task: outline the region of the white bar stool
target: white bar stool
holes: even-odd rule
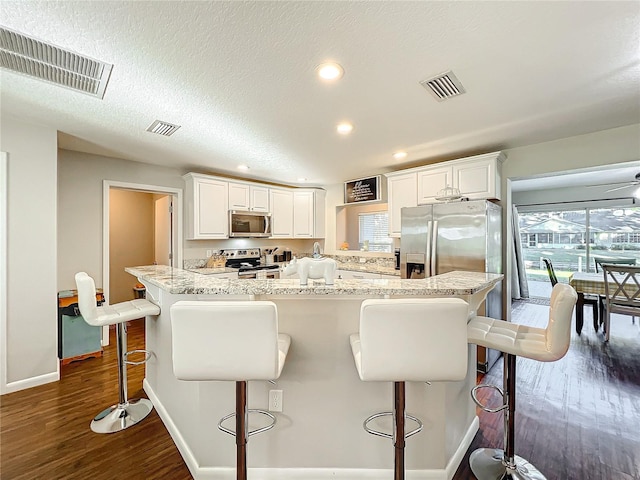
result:
[[[467,323],[469,312],[468,304],[464,300],[454,298],[418,299],[373,299],[363,301],[361,306],[359,333],[350,335],[350,342],[358,374],[363,381],[382,381],[394,383],[394,411],[373,414],[364,421],[363,427],[368,433],[392,439],[394,444],[394,480],[405,479],[404,455],[405,439],[422,431],[422,421],[405,413],[405,382],[456,381],[464,379],[467,373]],[[369,421],[382,416],[393,416],[394,434],[377,431],[368,426]],[[414,430],[405,432],[405,417],[418,424]]]
[[[140,299],[97,307],[96,302],[96,293],[94,280],[85,272],[78,272],[75,277],[78,293],[78,307],[85,321],[90,325],[99,327],[111,325],[116,325],[116,345],[118,365],[119,399],[118,404],[110,406],[95,416],[91,423],[91,430],[97,433],[113,433],[118,432],[138,423],[148,415],[154,407],[148,399],[127,399],[127,375],[126,364],[138,365],[146,362],[149,357],[149,352],[142,350],[127,351],[127,341],[126,322],[150,315],[159,315],[161,308],[145,299]],[[145,353],[145,359],[139,362],[128,361],[127,356],[132,353]]]
[[[553,288],[550,301],[549,321],[546,329],[524,326],[505,321],[479,316],[472,318],[468,325],[468,342],[504,352],[504,363],[503,390],[494,385],[477,385],[471,392],[474,402],[484,410],[491,413],[504,411],[504,450],[481,448],[472,452],[469,460],[472,471],[478,480],[545,480],[546,478],[536,467],[515,453],[516,361],[516,355],[544,362],[556,361],[563,357],[568,350],[570,342],[572,313],[578,296],[570,285],[557,283]],[[497,408],[491,409],[480,403],[476,395],[477,391],[482,388],[490,388],[496,390],[503,396],[504,404]]]
[[[227,380],[236,382],[236,411],[222,418],[217,425],[220,430],[236,437],[236,479],[243,480],[247,479],[246,446],[248,437],[273,428],[277,418],[267,411],[247,408],[247,380],[274,380],[280,377],[291,342],[290,335],[278,334],[278,315],[276,305],[268,301],[178,301],[171,308],[171,318],[173,365],[174,374],[179,380],[198,381],[218,381]],[[268,417],[272,420],[269,425],[252,431],[248,431],[248,413],[257,413]],[[235,416],[236,423],[235,431],[222,426],[223,421]]]

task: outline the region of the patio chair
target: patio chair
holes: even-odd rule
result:
[[[636,265],[636,258],[622,258],[608,259],[603,257],[593,256],[594,260],[596,274],[600,272],[601,266],[604,263],[611,265]],[[602,300],[600,304],[600,324],[604,323],[604,300]],[[632,324],[635,324],[635,316],[632,316]]]
[[[605,306],[604,325],[605,341],[609,341],[610,335],[610,321],[611,313],[618,313],[632,316],[633,319],[640,314],[640,267],[628,265],[612,264],[602,263],[601,266],[603,271],[605,286]]]
[[[600,323],[599,314],[603,309],[603,298],[599,295],[584,295],[584,305],[592,305],[593,313],[593,321],[594,329],[598,331]],[[553,266],[549,258],[542,258],[543,262],[545,263],[552,287],[558,283]]]
[[[636,258],[606,258],[597,256],[593,256],[595,267],[596,274],[600,272],[601,265],[604,263],[612,265],[612,264],[621,265],[636,265]]]

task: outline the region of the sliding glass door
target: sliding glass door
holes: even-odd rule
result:
[[[640,264],[640,207],[579,209],[523,213],[519,214],[519,222],[522,250],[528,281],[548,281],[548,274],[542,259],[547,257],[551,262],[559,281],[566,283],[572,273],[577,271],[590,272],[600,271],[598,263],[619,263]]]

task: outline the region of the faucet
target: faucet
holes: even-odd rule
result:
[[[321,248],[319,242],[315,241],[313,247],[313,258],[320,258],[321,254]]]

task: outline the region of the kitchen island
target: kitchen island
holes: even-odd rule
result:
[[[145,285],[148,299],[161,306],[162,314],[146,319],[146,348],[154,353],[147,365],[144,387],[195,479],[235,479],[235,440],[217,429],[218,419],[235,409],[235,386],[233,382],[181,382],[172,375],[170,306],[178,300],[272,300],[278,308],[280,330],[292,336],[292,343],[282,375],[275,386],[265,382],[249,382],[249,407],[268,409],[268,390],[283,390],[283,413],[277,413],[278,423],[272,431],[251,437],[248,449],[249,477],[256,480],[385,479],[392,477],[393,454],[390,440],[369,435],[362,428],[363,420],[374,412],[391,410],[393,398],[392,384],[385,382],[361,382],[356,371],[349,343],[349,335],[358,331],[360,304],[364,298],[441,297],[459,297],[468,301],[472,316],[491,289],[502,280],[502,275],[467,272],[454,272],[419,280],[391,279],[335,280],[335,286],[326,286],[323,280],[309,280],[308,286],[300,286],[299,281],[286,279],[252,280],[220,279],[166,266],[144,266],[125,269]],[[451,479],[479,426],[469,392],[475,384],[475,346],[468,348],[468,374],[464,381],[427,384],[407,383],[407,412],[422,419],[425,429],[406,442],[406,465],[409,479]],[[390,431],[391,426],[382,419],[376,428]]]

